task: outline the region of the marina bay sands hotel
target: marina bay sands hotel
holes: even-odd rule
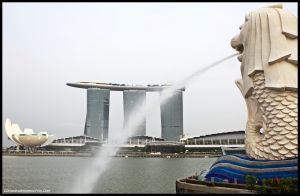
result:
[[[155,91],[160,92],[169,86],[167,85],[161,85],[133,86],[122,84],[91,82],[78,82],[76,83],[67,83],[68,86],[87,89],[87,109],[84,133],[85,135],[97,138],[101,141],[108,140],[109,113],[110,97],[110,91],[123,91],[124,122],[123,127],[126,127],[126,123],[128,122],[129,116],[134,110],[138,103],[145,103],[137,107],[140,107],[144,113],[143,123],[140,124],[135,133],[135,136],[146,136],[146,92],[151,92]],[[183,105],[182,92],[186,89],[182,88],[175,91],[174,95],[164,104],[160,103],[161,119],[161,137],[168,141],[178,141],[183,134]]]

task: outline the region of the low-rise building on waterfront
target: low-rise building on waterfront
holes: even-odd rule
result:
[[[244,145],[245,143],[245,131],[241,130],[237,131],[223,132],[211,134],[201,136],[185,138],[181,138],[180,141],[185,143],[185,145]]]

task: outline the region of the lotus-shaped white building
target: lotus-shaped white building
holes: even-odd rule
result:
[[[10,119],[7,118],[5,124],[5,129],[6,133],[10,140],[20,146],[31,147],[46,146],[53,142],[54,139],[56,138],[55,135],[50,135],[46,132],[34,133],[35,132],[31,129],[26,128],[24,131],[21,130],[18,124],[12,124]]]

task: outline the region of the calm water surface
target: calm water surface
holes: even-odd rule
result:
[[[216,158],[140,158],[113,158],[109,167],[97,181],[93,191],[95,193],[175,193],[175,182],[177,178],[189,176],[204,169],[209,168],[212,163],[216,161]],[[29,157],[3,156],[3,174],[2,191],[11,191],[33,190],[44,191],[52,193],[69,193],[73,182],[81,171],[87,168],[93,158],[87,157]]]

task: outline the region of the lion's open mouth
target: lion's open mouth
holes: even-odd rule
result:
[[[240,35],[236,35],[238,36],[233,37],[231,41],[231,46],[241,54],[239,55],[238,55],[237,59],[241,62],[242,62],[242,58],[244,50],[244,48]]]
[[[243,44],[241,44],[237,46],[236,49],[240,54],[243,53],[244,49]]]
[[[244,48],[243,44],[239,44],[235,49],[240,53],[237,58],[240,62],[242,62],[243,52],[244,52]]]

